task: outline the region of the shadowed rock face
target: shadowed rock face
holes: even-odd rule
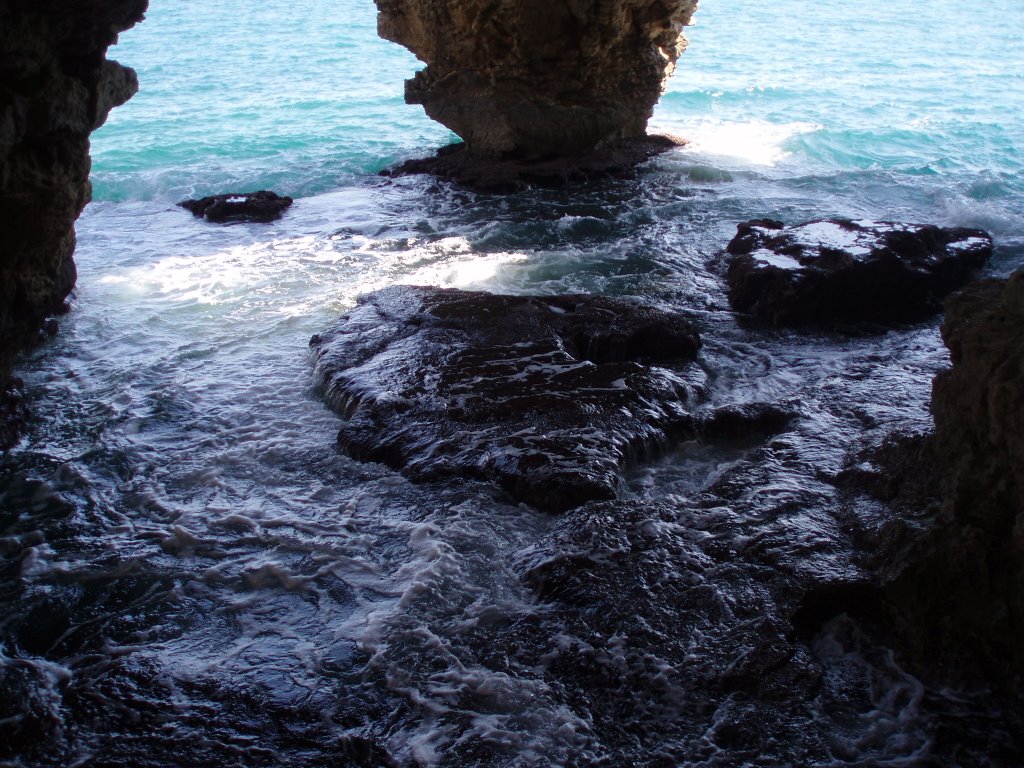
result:
[[[742,223],[728,247],[727,280],[731,305],[737,310],[777,325],[838,322],[862,322],[885,323],[919,320],[941,311],[941,299],[967,282],[992,254],[992,238],[982,230],[887,222],[836,220],[814,221],[788,228],[778,221],[758,220]]]
[[[578,155],[619,140],[642,137],[664,83],[687,44],[681,28],[688,23],[698,3],[693,0],[377,0],[379,35],[409,49],[428,66],[406,83],[406,102],[422,104],[427,114],[462,137],[471,153],[488,156],[545,157]]]
[[[1024,271],[1006,280],[985,280],[967,288],[947,302],[947,316],[941,332],[951,354],[953,367],[935,377],[932,407],[936,421],[935,454],[949,493],[945,510],[947,518],[926,543],[923,555],[887,587],[887,595],[897,608],[896,620],[915,660],[947,677],[982,677],[1002,688],[1021,692],[1024,679],[1024,513]]]
[[[36,332],[46,316],[58,311],[76,281],[76,271],[72,256],[75,243],[74,223],[91,196],[89,134],[103,123],[110,110],[130,98],[139,88],[134,71],[104,58],[108,47],[116,41],[117,34],[141,20],[148,0],[0,0],[0,371],[24,340]]]

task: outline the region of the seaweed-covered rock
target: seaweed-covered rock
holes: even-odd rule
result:
[[[590,500],[614,498],[621,466],[631,457],[642,455],[664,443],[675,430],[695,431],[691,408],[700,399],[705,375],[692,361],[701,346],[697,330],[684,317],[623,300],[593,296],[519,297],[421,287],[396,286],[367,295],[330,330],[311,339],[316,359],[315,375],[331,408],[344,416],[338,443],[353,458],[384,463],[417,480],[468,477],[497,481],[515,498],[548,511],[562,511]]]
[[[235,221],[270,222],[280,218],[285,210],[293,204],[293,198],[279,195],[271,191],[258,191],[251,193],[229,193],[182,201],[178,204],[190,211],[195,216],[219,223]]]
[[[728,244],[727,284],[732,308],[777,325],[835,322],[902,322],[922,319],[941,310],[941,298],[965,284],[992,254],[991,237],[983,230],[871,221],[819,220],[788,228],[776,220],[754,220],[739,225],[736,237]]]

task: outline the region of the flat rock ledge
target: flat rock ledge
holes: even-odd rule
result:
[[[501,193],[518,191],[532,186],[554,188],[604,178],[631,178],[640,164],[659,154],[687,143],[684,139],[665,135],[650,135],[641,138],[622,140],[580,155],[531,160],[512,157],[497,158],[474,154],[468,151],[465,144],[459,143],[444,147],[431,157],[409,160],[380,173],[385,176],[394,177],[418,174],[428,174],[478,191]]]
[[[182,201],[178,205],[190,211],[195,216],[216,223],[222,223],[234,221],[246,221],[262,223],[270,222],[281,218],[285,210],[293,204],[293,198],[279,195],[275,192],[263,190],[251,193],[229,193]]]
[[[516,499],[546,511],[563,511],[591,500],[614,499],[622,464],[657,449],[677,431],[694,433],[697,422],[690,410],[702,398],[706,375],[694,362],[701,344],[697,329],[683,316],[622,300],[595,296],[518,297],[426,287],[396,286],[367,295],[329,330],[312,338],[316,379],[329,406],[345,418],[338,437],[341,448],[356,460],[382,462],[418,482],[464,477],[496,482]]]
[[[901,223],[835,219],[814,221],[791,227],[774,220],[754,220],[739,224],[736,236],[728,245],[727,280],[729,299],[734,309],[775,325],[794,325],[837,322],[848,323],[866,322],[883,324],[921,320],[941,311],[943,297],[966,284],[992,255],[992,239],[984,230]]]

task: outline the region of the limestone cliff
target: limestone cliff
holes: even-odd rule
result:
[[[406,102],[422,104],[427,114],[464,138],[469,152],[483,156],[545,157],[579,155],[619,140],[642,137],[665,82],[687,43],[681,31],[693,14],[698,0],[377,0],[379,34],[408,48],[428,65],[406,84]]]
[[[109,110],[130,98],[138,88],[135,72],[105,58],[107,48],[116,41],[117,34],[142,19],[148,0],[0,0],[0,233],[0,371],[25,338],[37,332],[44,318],[58,310],[74,284],[76,275],[72,254],[75,242],[74,222],[90,198],[89,169],[89,134],[104,122]]]

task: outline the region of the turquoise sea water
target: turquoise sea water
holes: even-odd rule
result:
[[[909,0],[837,5],[704,0],[688,34],[692,41],[651,125],[694,140],[694,165],[722,166],[780,183],[797,197],[814,184],[835,213],[875,206],[877,212],[985,224],[1008,238],[1021,230],[1024,127],[1024,42],[1020,31],[1024,8],[1011,0],[974,4]],[[194,193],[212,193],[233,185],[245,188],[273,187],[293,196],[308,196],[345,186],[402,158],[424,154],[456,137],[402,101],[403,81],[420,65],[410,53],[375,36],[375,9],[369,0],[270,2],[258,3],[153,3],[147,23],[127,33],[112,54],[139,69],[143,90],[127,107],[117,111],[93,140],[97,200],[175,199]]]
[[[0,616],[0,737],[0,758],[21,765],[178,765],[215,766],[456,766],[1019,765],[1024,727],[1020,705],[988,694],[931,689],[908,673],[872,631],[840,616],[804,639],[781,636],[780,589],[862,580],[860,539],[892,524],[884,507],[847,503],[830,480],[861,451],[894,432],[926,432],[931,377],[948,362],[938,320],[856,336],[747,329],[728,310],[718,257],[740,221],[767,216],[793,222],[834,215],[984,227],[996,238],[990,275],[1024,266],[1024,3],[897,0],[839,3],[702,0],[686,51],[650,125],[692,141],[645,164],[636,179],[482,196],[422,177],[382,178],[376,172],[401,159],[425,155],[455,138],[401,98],[417,63],[407,51],[376,38],[372,0],[153,0],[145,23],[125,34],[110,56],[138,69],[143,89],[93,136],[94,200],[78,223],[79,286],[59,336],[21,362],[36,417],[28,436],[0,464]],[[369,290],[400,282],[522,293],[598,292],[628,296],[687,313],[700,327],[711,405],[764,401],[794,403],[800,414],[791,430],[764,442],[714,448],[687,443],[625,473],[616,503],[557,519],[516,504],[483,483],[415,485],[387,468],[353,462],[335,448],[339,418],[325,409],[312,385],[307,343]],[[211,226],[174,205],[185,196],[264,188],[298,198],[274,224]],[[589,559],[593,567],[567,571],[580,594],[539,595],[526,573]],[[743,670],[766,664],[792,641],[794,677],[744,682]]]

